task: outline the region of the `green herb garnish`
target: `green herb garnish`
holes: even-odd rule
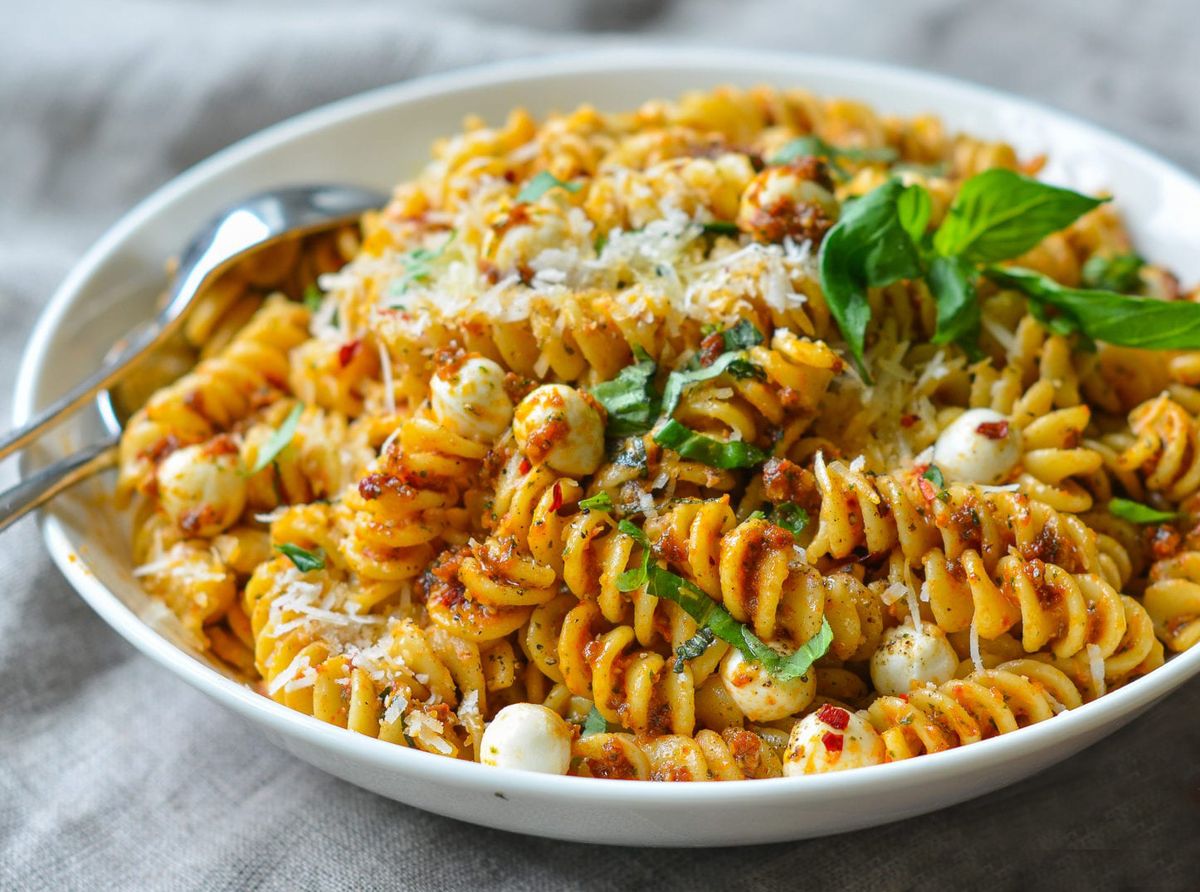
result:
[[[827,142],[814,134],[810,134],[792,140],[783,145],[768,161],[773,165],[783,165],[802,157],[822,157],[826,159],[830,168],[843,178],[847,176],[847,172],[838,162],[842,160],[857,162],[891,163],[898,158],[898,153],[890,147],[864,148],[838,147]]]
[[[1134,501],[1122,498],[1113,498],[1108,505],[1108,510],[1112,515],[1131,522],[1141,524],[1161,523],[1177,520],[1180,516],[1179,512],[1172,512],[1162,511]]]
[[[674,450],[685,458],[697,461],[708,466],[726,470],[753,467],[766,461],[768,454],[758,447],[744,441],[721,441],[693,431],[672,418],[654,434],[653,439],[658,444]]]
[[[1163,301],[1152,298],[1123,295],[1108,291],[1072,289],[1034,271],[1011,267],[988,267],[985,272],[988,277],[999,284],[1019,290],[1029,297],[1031,306],[1040,305],[1043,313],[1047,307],[1058,311],[1060,323],[1094,340],[1133,348],[1167,350],[1200,348],[1200,304],[1184,301]]]
[[[1112,255],[1092,255],[1084,264],[1081,271],[1081,276],[1084,286],[1089,289],[1127,293],[1137,291],[1141,285],[1140,271],[1146,262],[1139,255],[1132,253]]]
[[[606,733],[608,729],[607,721],[593,704],[582,725],[580,737],[587,737],[601,733]]]
[[[930,465],[922,475],[923,478],[927,480],[940,489],[944,489],[945,485],[945,479],[942,471],[936,465]]]
[[[700,657],[715,640],[715,635],[710,627],[702,627],[690,638],[675,649],[676,659],[672,670],[681,674],[685,668],[685,661]]]
[[[531,203],[536,201],[553,188],[561,188],[571,193],[577,193],[582,187],[582,183],[570,182],[561,180],[548,171],[541,171],[526,183],[517,194],[516,203]]]
[[[586,510],[611,511],[614,506],[612,499],[608,493],[602,491],[594,495],[584,499],[579,502],[579,507]]]
[[[258,452],[255,463],[252,468],[245,472],[245,476],[252,476],[260,472],[275,460],[282,450],[287,447],[295,435],[300,419],[305,407],[303,403],[296,403],[283,422],[271,435]]]
[[[809,521],[808,512],[802,507],[793,503],[788,502],[777,505],[771,513],[771,522],[780,527],[789,531],[796,537],[805,529]]]
[[[622,437],[648,432],[658,414],[658,403],[653,385],[657,366],[652,358],[641,347],[634,347],[636,362],[624,368],[615,378],[592,387],[591,393],[607,412],[606,434],[611,437]]]
[[[287,556],[300,572],[307,572],[324,569],[326,565],[324,553],[319,549],[315,552],[311,552],[296,545],[288,543],[281,543],[274,546],[276,550]]]
[[[740,230],[737,224],[729,221],[717,221],[702,224],[702,231],[706,234],[736,236],[740,234]]]
[[[306,288],[303,295],[303,303],[310,312],[316,312],[320,307],[324,299],[324,294],[315,283],[310,283]]]
[[[741,319],[732,327],[721,332],[725,351],[745,350],[763,343],[765,337],[748,319]]]

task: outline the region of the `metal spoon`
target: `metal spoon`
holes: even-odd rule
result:
[[[183,254],[166,303],[153,322],[131,340],[127,347],[84,381],[63,395],[21,428],[0,436],[0,459],[6,458],[87,402],[101,390],[114,384],[135,362],[174,333],[186,317],[203,285],[249,252],[285,238],[306,235],[354,220],[365,210],[381,207],[386,197],[370,190],[344,185],[321,185],[282,188],[252,196],[215,217],[192,241]]]
[[[0,437],[0,460],[23,446],[94,397],[109,436],[39,471],[0,494],[0,531],[66,489],[116,463],[118,439],[125,419],[119,412],[109,390],[139,360],[165,343],[179,328],[206,283],[247,254],[284,239],[312,234],[348,223],[367,210],[380,207],[386,200],[384,195],[353,186],[323,185],[279,189],[253,196],[219,215],[195,237],[184,253],[164,307],[155,319],[135,329],[125,344],[116,345],[99,370],[55,402],[20,429]]]

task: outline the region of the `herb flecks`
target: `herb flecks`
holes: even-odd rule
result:
[[[281,425],[271,435],[258,451],[254,465],[245,472],[245,476],[252,476],[262,471],[277,458],[282,451],[290,444],[295,434],[305,407],[303,403],[298,402],[293,407]]]

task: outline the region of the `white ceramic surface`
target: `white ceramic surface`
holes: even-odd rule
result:
[[[656,49],[512,63],[429,78],[363,94],[292,119],[236,144],[173,180],[129,212],[91,249],[57,291],[32,334],[17,381],[14,420],[18,424],[97,364],[110,342],[149,311],[167,259],[210,214],[249,192],[288,183],[334,180],[385,188],[415,172],[435,137],[452,133],[469,112],[498,123],[509,108],[521,104],[538,113],[590,102],[604,109],[630,108],[643,100],[726,83],[802,86],[820,94],[862,98],[887,113],[939,113],[950,127],[1010,141],[1024,154],[1049,153],[1047,177],[1064,184],[1114,191],[1143,252],[1177,270],[1185,281],[1200,280],[1200,256],[1186,235],[1200,230],[1200,183],[1175,167],[1104,131],[1026,101],[934,76],[850,61],[764,53]],[[809,837],[883,823],[932,810],[999,788],[1071,755],[1118,728],[1200,670],[1200,648],[1175,658],[1160,670],[1095,702],[1014,734],[915,760],[831,775],[721,784],[644,784],[528,774],[449,760],[368,739],[290,711],[238,684],[193,650],[166,609],[143,594],[129,572],[127,520],[117,520],[106,494],[112,481],[103,479],[60,499],[41,518],[45,539],[55,561],[80,594],[111,626],[151,658],[260,728],[268,739],[315,766],[382,795],[448,816],[508,830],[579,841],[644,845],[730,845]],[[23,458],[26,472],[97,435],[98,418],[85,416],[65,427]]]

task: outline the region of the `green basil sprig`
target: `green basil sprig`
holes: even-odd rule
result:
[[[925,188],[916,184],[905,187],[895,178],[845,205],[840,221],[826,234],[819,256],[820,281],[830,309],[862,375],[869,380],[863,359],[865,333],[871,314],[866,289],[883,287],[902,279],[924,279],[938,307],[934,344],[958,343],[971,357],[979,354],[980,313],[976,291],[981,265],[1017,257],[1105,201],[1040,182],[1007,169],[989,169],[964,182],[936,233],[926,233],[932,205]],[[1103,339],[1084,324],[1079,327],[1085,334]]]
[[[764,462],[768,457],[767,453],[753,444],[743,441],[721,441],[694,431],[674,419],[670,419],[653,436],[654,442],[673,450],[683,457],[713,467],[726,470],[753,467]]]
[[[1137,291],[1141,285],[1140,273],[1145,264],[1143,258],[1133,252],[1114,255],[1094,254],[1084,264],[1081,271],[1082,282],[1086,288],[1126,293]]]
[[[814,134],[810,134],[788,141],[768,160],[771,165],[782,165],[803,157],[822,157],[839,177],[845,178],[849,175],[839,161],[890,163],[898,159],[898,153],[890,147],[868,148],[839,147],[831,144]]]
[[[802,677],[808,672],[814,662],[826,653],[833,640],[833,632],[826,618],[817,634],[790,654],[782,654],[761,640],[744,624],[734,619],[724,608],[691,582],[659,566],[654,562],[651,546],[645,533],[627,521],[622,521],[618,529],[634,538],[643,549],[642,565],[617,576],[617,588],[622,591],[631,591],[644,585],[648,594],[675,602],[702,628],[708,627],[714,635],[740,651],[749,659],[759,663],[774,678],[784,681]]]
[[[579,507],[584,510],[613,511],[614,505],[611,496],[606,492],[602,491],[594,495],[584,499],[579,502]]]
[[[591,395],[605,408],[608,417],[606,433],[610,437],[622,437],[645,433],[651,428],[659,413],[659,404],[653,385],[657,368],[653,359],[639,347],[634,350],[636,362],[624,368],[615,378],[592,387]]]
[[[581,727],[580,737],[582,738],[591,736],[595,734],[606,733],[608,729],[608,724],[605,718],[593,704]]]

